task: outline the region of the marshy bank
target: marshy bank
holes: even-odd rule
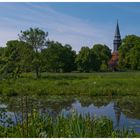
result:
[[[23,74],[20,78],[16,79],[4,79],[0,81],[0,94],[3,95],[7,96],[26,95],[56,95],[83,95],[104,96],[115,96],[136,95],[140,95],[140,72],[116,72],[114,73],[44,73],[42,74],[42,78],[38,79],[34,79],[34,73]]]

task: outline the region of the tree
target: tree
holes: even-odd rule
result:
[[[131,69],[134,70],[140,70],[140,45],[137,46],[132,49],[131,48],[130,59]]]
[[[43,50],[42,51],[43,58],[45,69],[47,69],[47,71],[55,72],[59,72],[62,67],[63,63],[61,62],[60,57],[62,53],[62,45],[60,43],[56,42],[56,43],[52,41],[52,42],[49,43],[48,48],[47,48]]]
[[[102,61],[102,63],[100,67],[100,71],[105,71],[103,72],[107,71],[108,67],[106,63],[104,62],[106,61]]]
[[[31,62],[33,57],[33,53],[31,52],[33,52],[31,46],[30,46],[26,43],[22,41],[14,40],[10,40],[12,41],[8,41],[6,45],[8,46],[5,49],[3,56],[3,65],[1,69],[1,73],[5,76],[9,76],[10,74],[10,76],[15,78],[19,77],[22,72],[27,72],[25,71],[31,70]]]
[[[83,72],[98,71],[99,67],[98,66],[98,59],[95,53],[88,47],[82,47],[81,50],[80,50],[78,55],[77,56],[76,61],[78,70]]]
[[[129,69],[136,70],[140,70],[140,37],[135,35],[130,35],[126,36],[122,41],[122,44],[119,49],[119,67],[123,69]]]
[[[0,47],[0,68],[3,63],[3,57],[5,48],[4,47]]]
[[[36,73],[36,77],[39,78],[41,73],[41,61],[40,52],[43,48],[47,46],[47,42],[46,37],[48,36],[48,32],[44,32],[44,31],[38,28],[30,28],[30,29],[25,31],[21,31],[21,35],[20,33],[19,38],[22,41],[24,41],[30,45],[31,47],[32,45],[32,47],[35,52],[33,61],[33,65]]]
[[[108,46],[100,44],[95,44],[92,49],[92,50],[96,55],[98,58],[99,62],[98,62],[100,66],[100,70],[106,71],[108,66],[108,62],[111,57],[111,51]]]
[[[69,45],[67,45],[63,46],[61,43],[52,41],[48,44],[48,48],[47,48],[43,50],[42,49],[42,54],[45,68],[44,69],[48,70],[46,71],[57,72],[69,72],[75,69],[75,62],[76,52],[71,49],[73,48]]]
[[[76,70],[76,62],[75,64],[76,53],[73,49],[72,51],[72,47],[68,44],[66,44],[63,48],[62,60],[64,63],[63,68],[62,68],[64,72],[70,72],[74,70]]]
[[[0,47],[0,58],[4,53],[4,47]]]
[[[4,47],[0,47],[0,74],[3,74],[1,72],[4,65],[5,61],[4,61],[4,50],[6,49]],[[2,77],[0,77],[0,80]],[[1,75],[2,76],[2,75]]]

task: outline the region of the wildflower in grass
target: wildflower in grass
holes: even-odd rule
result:
[[[94,81],[94,86],[96,83],[96,81]]]

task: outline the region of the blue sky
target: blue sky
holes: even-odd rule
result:
[[[122,38],[126,35],[133,34],[140,35],[140,3],[98,3],[93,2],[93,3],[51,3],[45,2],[47,3],[0,3],[0,46],[4,46],[8,40],[18,39],[18,33],[20,33],[20,30],[25,30],[31,27],[38,27],[44,30],[49,32],[49,39],[61,42],[63,44],[71,44],[74,50],[79,51],[82,46],[87,46],[91,47],[95,44],[99,43],[108,45],[112,49],[113,45],[112,45],[116,24],[117,19],[119,20],[120,30]]]

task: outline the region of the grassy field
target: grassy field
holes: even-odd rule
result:
[[[124,95],[140,95],[140,72],[113,72],[111,73],[43,73],[41,78],[39,79],[34,79],[35,75],[32,73],[23,74],[21,77],[15,80],[13,79],[5,80],[1,80],[0,83],[0,94],[3,95],[10,96],[14,96],[23,94],[34,95],[90,95],[97,96],[97,95],[101,96]]]

